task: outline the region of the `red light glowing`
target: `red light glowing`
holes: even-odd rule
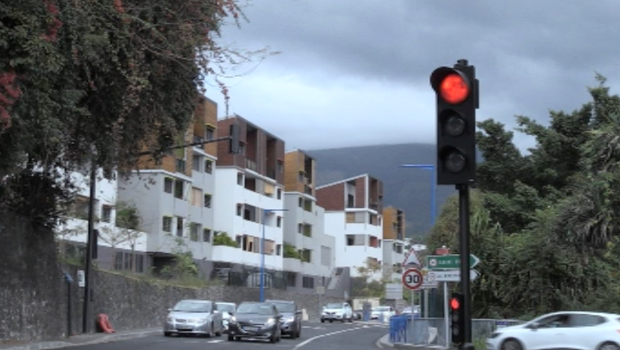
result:
[[[467,83],[461,75],[457,74],[448,74],[441,82],[439,88],[440,96],[446,101],[452,104],[458,104],[464,101],[469,95],[470,89]]]
[[[452,298],[450,302],[450,304],[451,308],[455,310],[460,308],[460,303],[458,299],[456,298]]]

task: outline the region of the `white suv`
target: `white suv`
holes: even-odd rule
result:
[[[321,318],[321,322],[329,321],[330,323],[334,321],[340,321],[344,323],[346,321],[353,322],[353,313],[352,309],[348,303],[329,303],[323,307]]]

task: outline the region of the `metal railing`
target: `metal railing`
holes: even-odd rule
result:
[[[448,334],[446,334],[444,318],[414,318],[412,323],[411,315],[396,315],[390,318],[390,328],[389,337],[391,343],[403,343],[417,345],[433,345],[446,346]],[[472,319],[472,339],[486,338],[497,329],[503,327],[521,324],[523,321],[506,319]]]

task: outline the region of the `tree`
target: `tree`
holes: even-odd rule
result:
[[[82,0],[25,0],[0,3],[0,37],[7,39],[0,42],[0,178],[7,194],[19,207],[6,205],[11,210],[29,208],[29,218],[39,215],[50,216],[58,205],[52,201],[60,195],[51,189],[66,190],[66,182],[59,181],[74,171],[90,168],[90,164],[103,168],[109,175],[114,168],[122,174],[134,168],[141,152],[152,152],[152,157],[158,160],[175,141],[177,135],[189,125],[200,92],[204,92],[205,77],[214,78],[224,94],[228,90],[218,79],[225,71],[226,66],[246,62],[266,52],[239,52],[217,44],[217,39],[227,17],[237,22],[243,15],[235,0],[122,0],[106,1]],[[38,191],[19,191],[20,186],[10,186],[15,182],[27,182],[34,177],[41,177],[49,181],[35,181],[44,188]],[[54,226],[56,215],[45,224]]]

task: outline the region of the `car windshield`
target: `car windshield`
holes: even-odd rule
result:
[[[264,304],[241,304],[238,308],[236,313],[239,314],[251,314],[270,315],[274,312],[272,312],[272,308],[270,305]]]
[[[279,312],[287,312],[287,313],[291,312],[295,312],[295,305],[292,303],[275,303],[274,301],[273,305],[274,304]]]
[[[343,304],[333,303],[329,303],[331,304],[327,304],[326,307],[328,309],[339,309],[343,308]]]
[[[173,311],[184,312],[210,312],[211,310],[210,304],[208,303],[196,301],[180,301],[174,306]]]
[[[234,312],[235,309],[234,304],[230,304],[224,303],[222,304],[218,303],[217,306],[218,311],[225,312]]]

